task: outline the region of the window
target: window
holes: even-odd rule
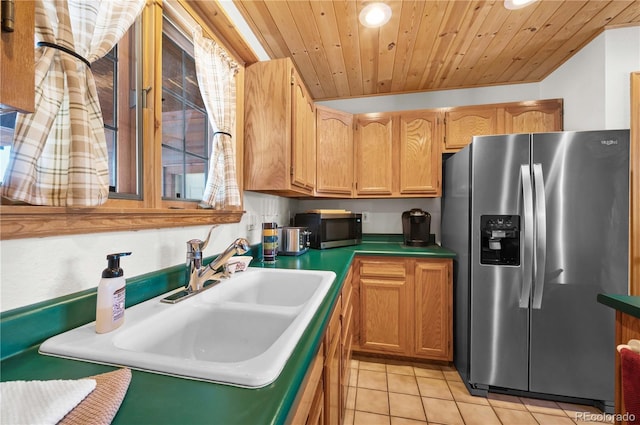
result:
[[[138,133],[139,123],[141,119],[139,104],[139,80],[140,76],[139,63],[136,59],[141,56],[139,47],[140,30],[140,23],[136,22],[129,30],[112,51],[92,64],[92,68],[102,112],[109,159],[109,174],[110,198],[123,198],[140,199],[140,164],[139,145],[141,138]]]
[[[135,40],[124,43],[124,38],[101,64],[92,66],[96,82],[105,74],[113,88],[110,94],[99,92],[101,104],[113,103],[105,114],[105,131],[112,134],[106,139],[115,141],[110,148],[115,167],[110,180],[116,191],[111,193],[106,204],[98,208],[76,209],[7,204],[0,206],[0,239],[9,239],[98,232],[240,222],[242,215],[242,207],[225,210],[198,209],[198,202],[188,201],[199,197],[198,185],[204,185],[212,129],[205,123],[206,115],[201,101],[194,96],[195,73],[184,72],[183,90],[176,90],[182,111],[190,120],[184,120],[183,128],[194,134],[183,138],[183,147],[179,149],[167,139],[166,145],[181,158],[184,171],[166,191],[162,188],[163,170],[163,135],[158,124],[162,123],[165,110],[170,113],[169,106],[164,107],[163,77],[156,59],[163,53],[163,11],[180,9],[180,13],[186,13],[176,1],[166,0],[161,8],[157,2],[148,3],[130,36]],[[0,146],[9,146],[13,137],[5,144],[7,131],[13,133],[13,121],[3,115],[0,124]],[[242,176],[242,136],[235,139],[237,176]],[[167,30],[166,36],[190,57],[189,46]],[[243,123],[242,119],[236,119],[236,132],[241,135]],[[179,161],[165,156],[167,166]],[[240,68],[239,80],[243,81],[244,68]],[[131,61],[127,72],[123,71],[126,61]],[[188,34],[190,29],[185,27],[183,31]],[[126,177],[127,172],[137,177]],[[242,102],[242,96],[237,97],[238,102]],[[199,141],[198,147],[192,143]]]
[[[209,142],[213,131],[210,125],[198,85],[192,44],[166,18],[163,23],[162,55],[162,199],[200,201],[204,192],[209,154]]]

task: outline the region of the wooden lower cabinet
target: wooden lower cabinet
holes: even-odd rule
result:
[[[343,284],[342,291],[337,300],[331,316],[320,347],[312,365],[305,379],[305,383],[300,393],[297,406],[290,416],[290,423],[297,425],[333,425],[342,423],[346,406],[346,390],[349,384],[352,341],[353,335],[352,331],[353,297],[351,272],[349,272]]]
[[[414,356],[437,360],[452,361],[452,352],[453,329],[452,322],[453,308],[451,270],[451,260],[439,261],[432,261],[416,260],[414,266],[414,319],[415,327]]]
[[[299,394],[296,409],[289,415],[289,424],[296,425],[319,424],[324,423],[324,382],[323,377],[325,354],[324,342],[321,343],[317,353],[308,371],[302,388]]]
[[[360,339],[359,344],[361,349],[385,353],[406,354],[409,350],[409,338],[406,325],[409,321],[410,314],[408,310],[409,302],[409,292],[404,259],[363,260],[359,261],[360,331]]]
[[[363,257],[355,258],[353,283],[354,289],[355,332],[354,351],[375,354],[390,354],[405,357],[449,361],[453,359],[452,336],[452,259],[425,259],[401,257]]]
[[[346,407],[349,383],[351,375],[351,363],[353,344],[353,307],[354,293],[352,285],[353,268],[350,268],[341,293],[342,301],[342,316],[341,320],[342,334],[342,342],[341,346],[342,350],[341,363],[341,411],[344,412]]]
[[[340,424],[342,419],[341,404],[341,386],[340,379],[342,374],[340,360],[342,352],[341,349],[341,296],[329,322],[329,328],[325,336],[325,365],[324,370],[325,392],[324,400],[325,406],[325,424]]]
[[[324,390],[323,381],[321,381],[317,387],[316,392],[307,418],[306,425],[325,425],[324,395],[325,391]]]

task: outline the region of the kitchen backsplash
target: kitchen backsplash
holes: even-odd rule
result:
[[[415,208],[421,208],[431,214],[431,233],[436,234],[436,242],[439,243],[440,239],[441,205],[440,198],[415,198],[413,199],[337,199],[315,200],[299,200],[292,203],[295,212],[303,212],[310,209],[343,209],[358,213],[367,212],[368,221],[363,221],[363,233],[402,234],[401,212]]]

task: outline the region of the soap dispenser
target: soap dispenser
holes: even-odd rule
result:
[[[120,266],[120,257],[128,256],[132,253],[130,252],[107,255],[108,267],[102,271],[102,278],[99,283],[98,288],[96,311],[96,333],[106,333],[112,331],[121,326],[124,321],[125,305],[125,286],[126,282],[123,276],[123,270]]]

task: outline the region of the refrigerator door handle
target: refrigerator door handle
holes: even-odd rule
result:
[[[523,222],[524,226],[524,240],[522,257],[523,257],[522,265],[521,269],[522,273],[522,285],[519,302],[519,308],[529,308],[529,304],[532,282],[532,272],[534,257],[534,211],[533,188],[531,177],[530,165],[521,165],[521,179],[523,195],[524,218]]]
[[[542,165],[537,163],[533,165],[533,171],[535,195],[536,236],[535,249],[534,287],[533,292],[533,302],[532,306],[535,310],[541,308],[544,285],[545,277],[546,255],[546,209],[544,179]]]

